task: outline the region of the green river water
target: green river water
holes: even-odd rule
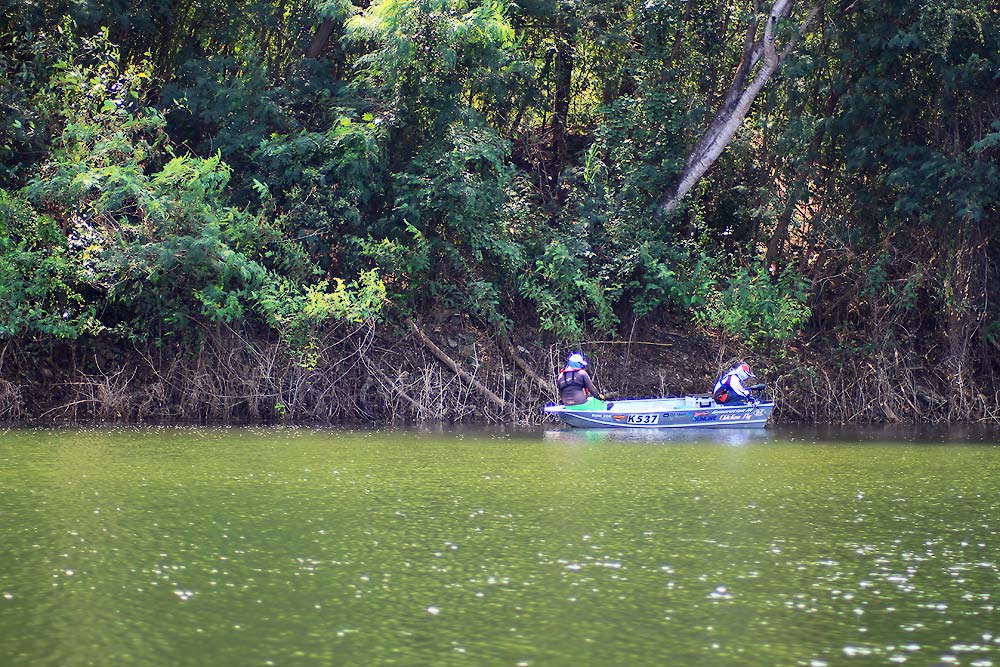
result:
[[[374,431],[165,428],[10,430],[0,435],[0,666],[40,666],[557,665],[750,665],[758,666],[933,665],[1000,666],[1000,491],[1000,438],[983,435],[952,437],[792,431],[638,434],[563,431]]]

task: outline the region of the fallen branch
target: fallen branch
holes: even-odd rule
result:
[[[44,412],[37,417],[38,420],[44,420],[49,415],[54,413],[59,410],[63,410],[64,413],[74,406],[89,403],[101,404],[103,402],[99,399],[93,398],[85,398],[56,406]]]
[[[407,318],[407,322],[412,328],[418,338],[439,361],[489,399],[502,410],[507,411],[508,407],[507,403],[474,377],[460,368],[458,364],[432,341],[427,336],[412,319]]]
[[[501,335],[499,339],[502,347],[520,370],[527,376],[534,381],[539,388],[545,393],[551,395],[555,394],[555,386],[550,382],[546,380],[532,369],[519,353],[507,337]]]
[[[419,415],[425,411],[425,407],[420,402],[413,398],[402,389],[394,382],[372,364],[368,363],[366,358],[365,363],[366,368],[383,386],[387,386],[390,389],[397,395],[406,401]]]

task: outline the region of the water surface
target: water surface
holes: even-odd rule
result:
[[[1000,618],[997,613],[1000,446],[990,433],[916,434],[910,441],[882,433],[788,431],[642,434],[567,431],[430,433],[169,428],[8,431],[0,438],[0,665],[806,665],[1000,665]]]

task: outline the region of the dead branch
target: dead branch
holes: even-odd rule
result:
[[[555,394],[555,386],[532,369],[516,349],[507,337],[501,335],[499,338],[502,348],[508,355],[515,365],[541,389],[544,394],[551,395]]]
[[[391,391],[404,400],[416,411],[418,415],[423,413],[425,409],[420,402],[413,398],[374,365],[365,360],[366,369],[376,378],[383,387],[388,387]]]
[[[411,326],[418,338],[436,359],[494,403],[497,407],[504,411],[508,410],[507,403],[474,377],[465,371],[448,355],[435,344],[427,336],[412,319],[407,318],[406,322]]]

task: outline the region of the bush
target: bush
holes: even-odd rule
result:
[[[53,151],[43,163],[39,174],[23,190],[21,204],[6,206],[18,216],[35,220],[35,228],[49,230],[10,247],[16,262],[7,257],[4,270],[15,286],[51,282],[48,297],[37,286],[11,295],[13,320],[38,311],[40,302],[50,315],[58,310],[49,304],[66,304],[60,332],[80,331],[72,305],[85,303],[73,288],[75,280],[88,290],[90,312],[99,311],[105,326],[128,338],[201,335],[200,323],[277,327],[296,344],[303,344],[302,326],[285,326],[297,318],[315,324],[326,320],[376,317],[385,297],[377,273],[365,274],[350,286],[342,280],[318,280],[320,271],[297,243],[286,239],[285,218],[231,206],[226,195],[231,171],[218,154],[205,158],[174,154],[161,113],[142,104],[149,74],[142,66],[120,67],[115,49],[100,37],[87,42],[86,58],[73,57],[59,65],[52,90],[64,100],[65,125]],[[31,206],[52,216],[52,221],[33,214]],[[24,282],[33,261],[35,283]]]
[[[773,283],[765,270],[754,271],[743,269],[735,269],[726,289],[712,294],[705,309],[695,313],[696,321],[745,339],[749,344],[754,345],[769,341],[781,342],[790,339],[808,320],[812,313],[806,305],[809,283],[795,274],[793,270],[787,268]]]
[[[68,248],[67,240],[51,218],[40,215],[22,198],[0,189],[0,337],[12,337],[22,335],[42,335],[60,338],[75,338],[84,333],[100,330],[94,307],[81,292],[86,280]]]

